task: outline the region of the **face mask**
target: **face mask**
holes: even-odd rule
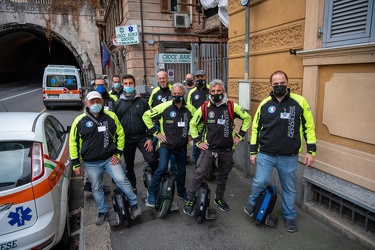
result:
[[[211,93],[211,97],[212,101],[215,101],[213,102],[217,103],[221,102],[222,98],[223,100],[224,94],[216,94],[212,95]]]
[[[186,80],[187,87],[188,86],[192,86],[193,84],[193,80],[190,79]]]
[[[129,94],[134,92],[135,89],[134,86],[128,86],[130,87],[126,86],[125,85],[124,90],[125,92]]]
[[[275,96],[280,97],[284,96],[286,94],[287,90],[287,86],[285,85],[278,85],[273,87],[273,92]]]
[[[174,102],[177,103],[181,103],[183,99],[183,96],[172,96]]]
[[[197,80],[196,82],[196,86],[199,88],[201,88],[205,86],[206,82],[206,80],[202,79],[201,80]]]
[[[98,86],[97,86],[95,90],[101,94],[104,94],[102,93],[106,92],[106,87],[104,85],[100,85]]]
[[[102,109],[102,105],[100,104],[96,104],[98,103],[91,105],[89,108],[92,113],[96,113],[96,114],[100,112]]]
[[[115,89],[119,89],[121,86],[122,85],[118,82],[115,82],[113,86]]]

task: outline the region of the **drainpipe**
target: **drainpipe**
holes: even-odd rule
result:
[[[222,61],[223,57],[222,46],[222,34],[223,26],[221,22],[220,21],[219,36],[220,40],[219,55],[219,79],[223,80],[222,72],[223,70],[223,65]]]
[[[140,9],[141,27],[141,32],[142,36],[141,39],[142,45],[143,63],[144,74],[143,78],[143,83],[145,88],[145,92],[147,92],[147,81],[146,64],[146,59],[145,54],[144,41],[143,18],[143,0],[140,0]]]

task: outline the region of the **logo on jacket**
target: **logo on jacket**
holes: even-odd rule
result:
[[[200,97],[199,94],[196,94],[194,97],[195,100],[199,100]]]
[[[213,118],[215,117],[215,113],[212,111],[211,110],[208,114],[208,117],[212,119]]]
[[[91,128],[89,127],[93,127],[94,124],[93,121],[87,121],[86,123],[86,127]]]
[[[158,95],[157,98],[157,100],[161,101],[160,100],[162,99],[162,95]]]
[[[268,112],[272,114],[276,112],[276,107],[275,106],[271,106],[268,108]]]
[[[170,117],[173,118],[174,118],[178,115],[177,114],[175,111],[171,111],[170,113]]]

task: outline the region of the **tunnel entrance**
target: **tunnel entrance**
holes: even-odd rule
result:
[[[0,58],[0,84],[11,82],[38,78],[42,81],[43,72],[45,67],[49,64],[68,65],[73,65],[79,68],[81,64],[78,62],[73,53],[64,43],[66,41],[60,41],[58,36],[54,34],[49,47],[49,43],[45,33],[45,28],[36,26],[24,25],[17,24],[16,27],[10,23],[8,28],[7,25],[2,25],[2,29],[0,29],[0,54],[2,55]]]

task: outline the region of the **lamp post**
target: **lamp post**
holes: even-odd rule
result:
[[[238,80],[238,89],[239,105],[246,110],[250,112],[251,106],[251,83],[249,80],[249,39],[250,11],[249,0],[240,0],[241,5],[246,6],[245,13],[246,11],[245,24],[245,65],[244,70],[245,76],[244,80]],[[249,152],[248,131],[244,137],[244,155],[245,163],[243,169],[244,172],[247,176],[249,173]]]

